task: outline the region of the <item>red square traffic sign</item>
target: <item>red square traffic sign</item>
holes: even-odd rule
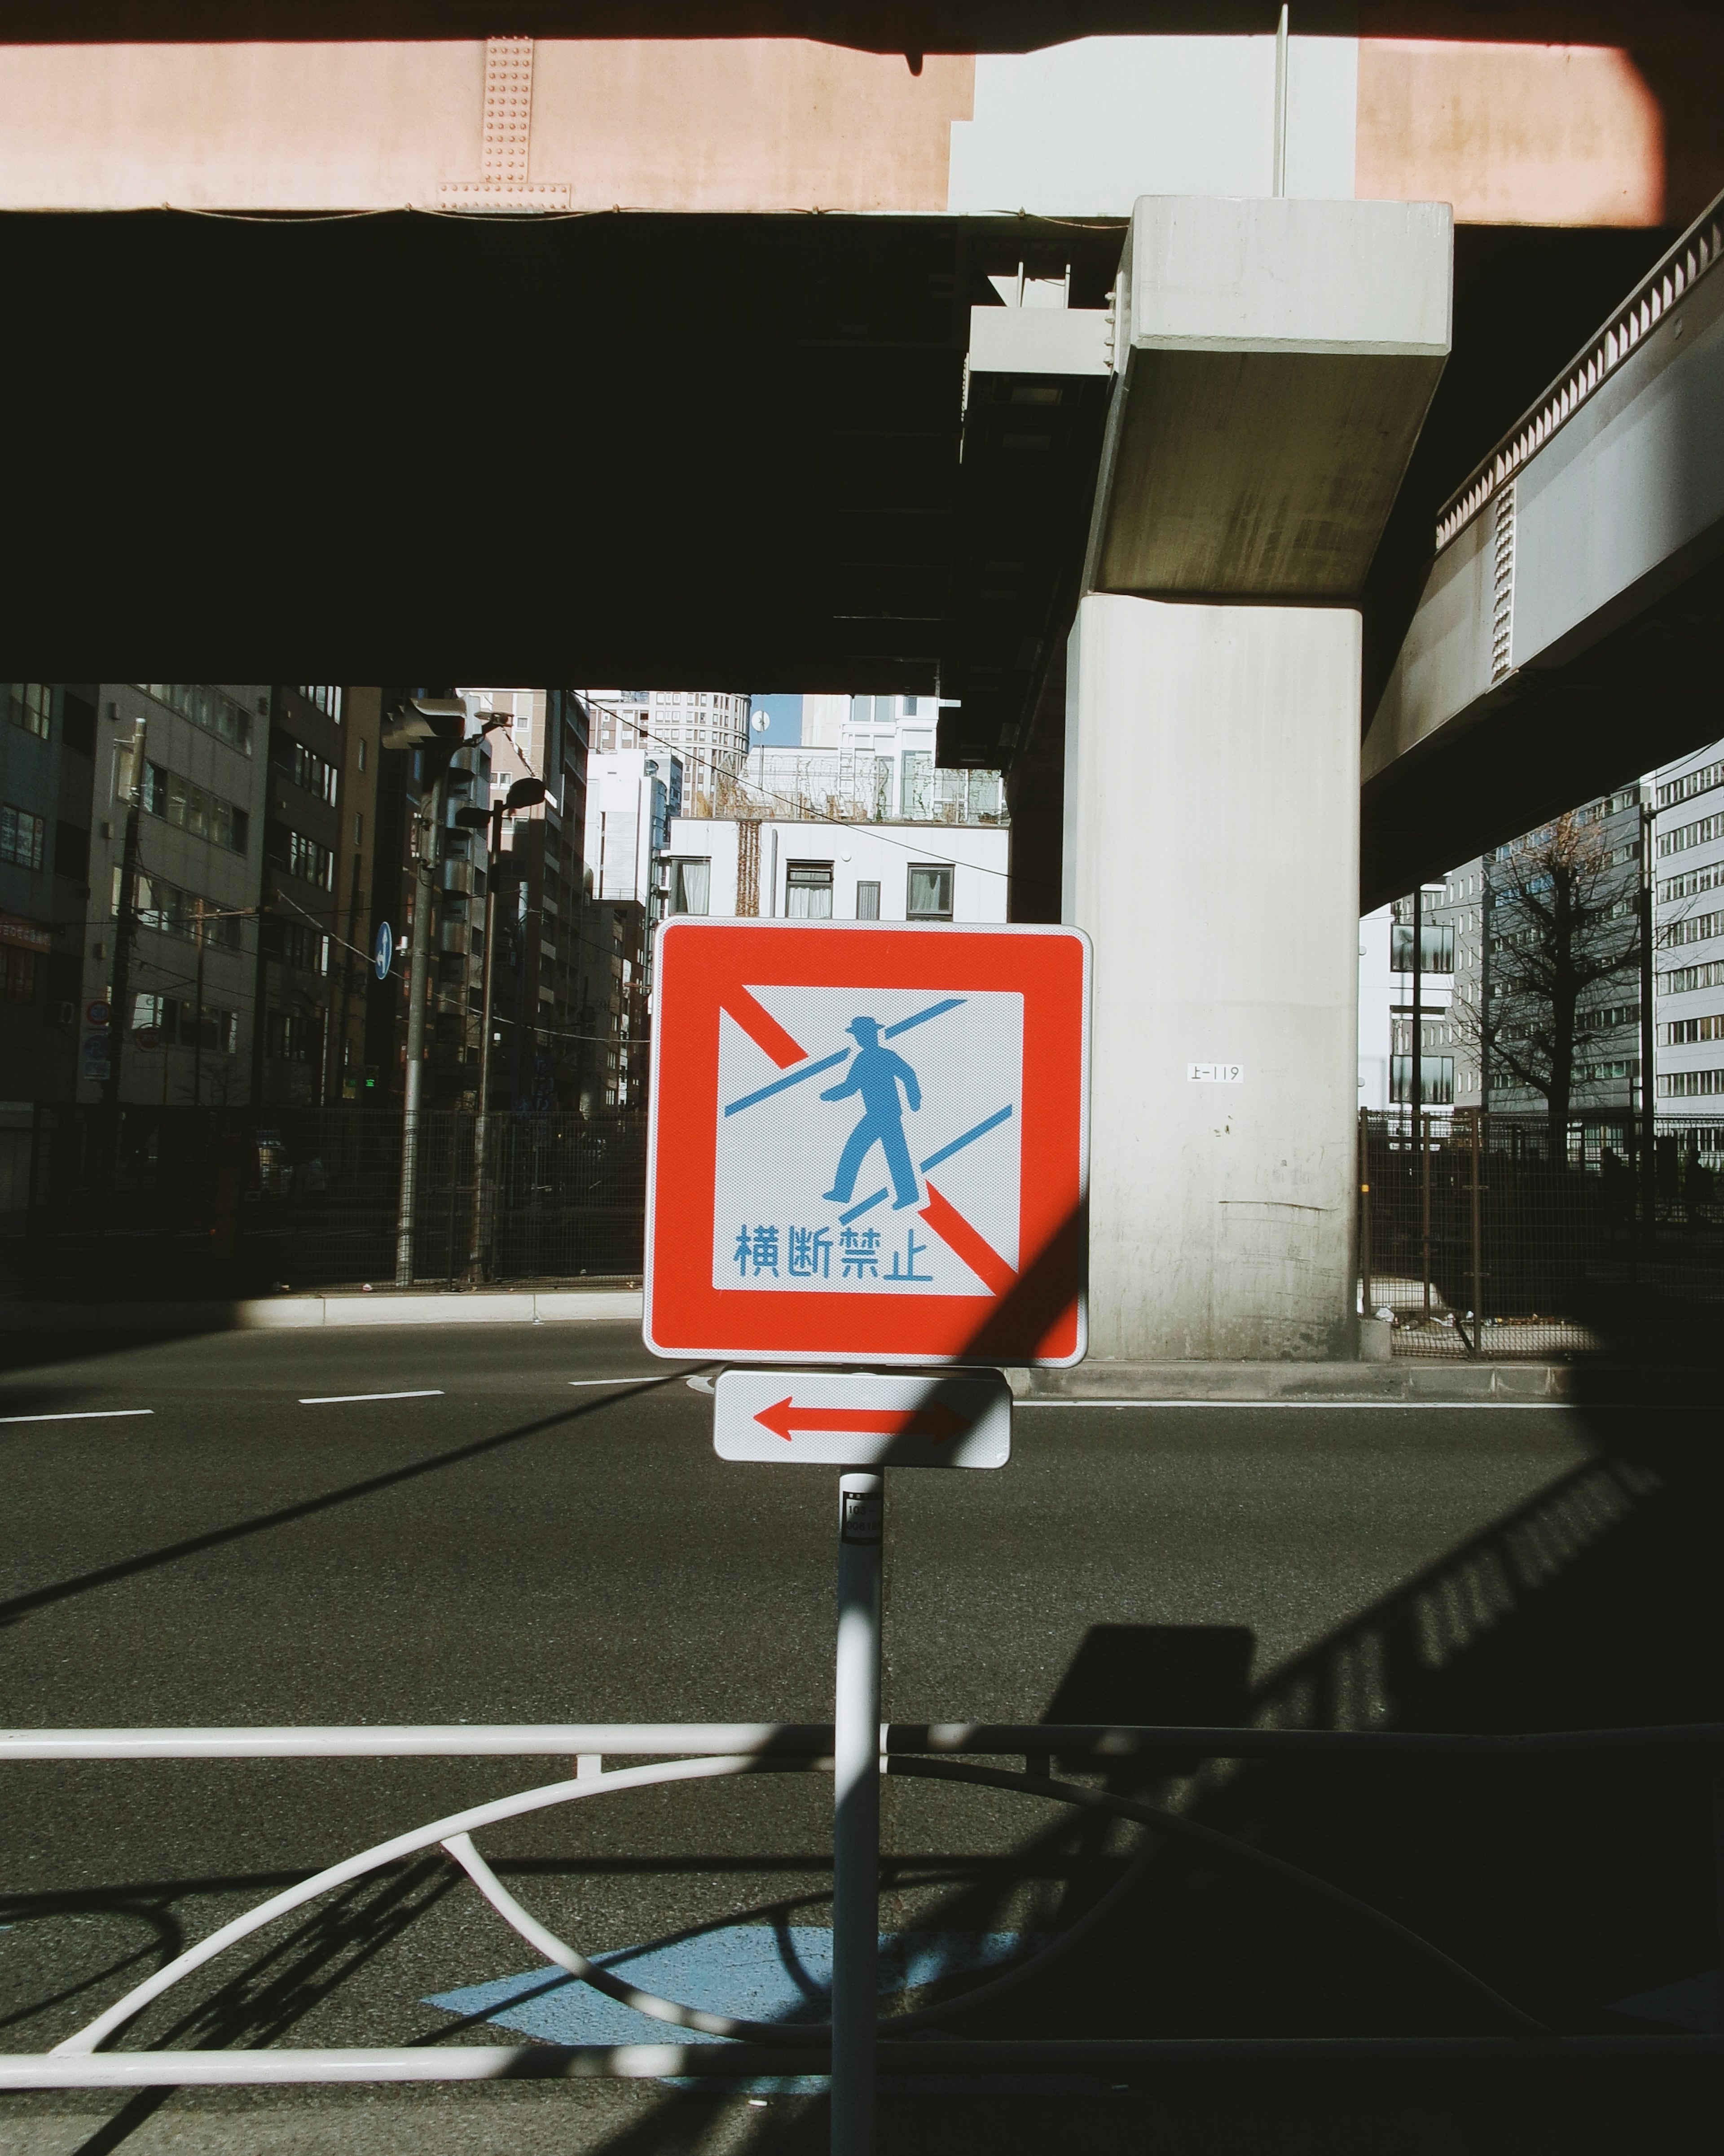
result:
[[[644,1340],[660,1356],[814,1363],[1075,1364],[1084,1354],[1090,951],[1077,929],[706,921],[680,916],[665,924],[658,938],[647,1204]]]

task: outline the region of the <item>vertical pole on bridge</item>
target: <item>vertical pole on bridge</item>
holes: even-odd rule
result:
[[[831,2156],[874,2156],[875,2113],[875,2047],[878,1989],[880,1645],[884,1474],[848,1472],[841,1477],[838,1581],[838,1629],[835,1685],[831,2121]]]

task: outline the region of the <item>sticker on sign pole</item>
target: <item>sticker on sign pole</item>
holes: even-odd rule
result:
[[[1010,1450],[1011,1394],[1003,1378],[993,1371],[926,1376],[797,1371],[731,1370],[721,1374],[715,1386],[715,1451],[728,1460],[874,1469],[900,1466],[995,1468],[1007,1464]]]
[[[644,1338],[658,1354],[763,1360],[1075,1363],[1084,1353],[1083,1253],[1089,947],[1078,930],[702,921],[680,917],[660,930],[655,978],[655,1039],[649,1168]]]

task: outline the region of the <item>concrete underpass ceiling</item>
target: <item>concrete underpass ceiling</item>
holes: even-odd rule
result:
[[[1072,305],[1099,308],[1112,280],[1122,228],[939,218],[603,216],[560,220],[459,219],[403,213],[340,220],[240,219],[165,213],[4,218],[13,409],[32,416],[15,445],[14,574],[8,598],[14,661],[49,676],[462,680],[939,692],[963,700],[942,734],[946,761],[1001,762],[1070,614],[1099,452],[1105,380],[1057,383],[1030,414],[982,393],[962,415],[970,307],[998,304],[989,274],[1072,272]]]

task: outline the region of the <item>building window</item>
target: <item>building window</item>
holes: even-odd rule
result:
[[[1454,1096],[1454,1059],[1426,1054],[1421,1060],[1421,1084],[1423,1106],[1452,1105]],[[1407,1104],[1411,1098],[1413,1057],[1408,1054],[1392,1056],[1391,1097],[1395,1104]]]
[[[289,831],[286,834],[288,843],[286,866],[290,874],[327,890],[333,889],[333,853],[297,832]]]
[[[1665,1075],[1658,1079],[1658,1092],[1665,1097],[1697,1097],[1724,1094],[1724,1070],[1691,1070]]]
[[[44,819],[8,803],[0,808],[0,861],[38,872],[43,866],[45,825]]]
[[[35,991],[36,963],[34,952],[7,944],[0,944],[0,1002],[14,1004],[33,1003]]]
[[[362,816],[361,812],[356,811],[354,816],[354,834],[353,842],[356,850],[362,845]]]
[[[9,684],[5,685],[9,723],[43,740],[49,738],[52,698],[52,685]]]
[[[159,877],[140,872],[135,882],[135,917],[139,927],[194,941],[201,921],[208,947],[239,952],[242,946],[240,915],[171,885]],[[116,917],[120,911],[123,869],[117,862],[112,866],[111,907]]]
[[[930,818],[933,762],[931,751],[906,752],[903,757],[900,794],[900,814],[906,819],[921,820]]]
[[[306,686],[295,685],[298,694],[311,703],[338,725],[342,721],[342,690],[337,686]]]
[[[146,811],[196,836],[242,855],[249,846],[249,812],[167,771],[166,766],[146,762],[141,803]]]
[[[252,754],[250,714],[220,690],[208,685],[132,685],[146,695],[187,718],[189,721],[246,755]]]
[[[334,767],[300,743],[286,737],[279,737],[272,760],[276,768],[294,784],[332,806],[336,803],[338,793],[338,774]]]
[[[1452,925],[1421,921],[1422,972],[1425,973],[1452,973],[1454,968],[1454,930]],[[1414,969],[1414,943],[1411,923],[1397,921],[1392,925],[1390,966],[1393,972],[1410,973]]]
[[[787,865],[786,917],[793,920],[829,920],[832,919],[833,867],[831,862],[792,862]]]
[[[855,918],[859,921],[878,921],[880,917],[880,884],[877,881],[859,881],[856,886]]]
[[[908,870],[907,917],[911,920],[950,920],[952,916],[953,868],[950,865],[913,865]]]
[[[313,1060],[316,1036],[316,1019],[310,1013],[277,1010],[269,1013],[267,1035],[268,1053],[277,1060],[303,1063]]]
[[[357,768],[362,773],[367,769],[367,741],[362,736],[357,742]]]
[[[670,911],[672,914],[706,915],[709,911],[710,891],[710,859],[675,860],[671,864]]]

